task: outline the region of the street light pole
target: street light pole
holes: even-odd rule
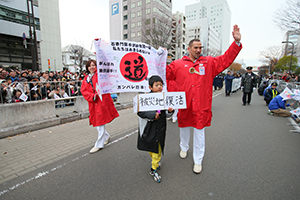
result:
[[[289,71],[290,74],[292,64],[292,60],[294,48],[294,43],[290,41],[282,41],[282,43],[291,43],[292,45],[292,51],[290,64]]]

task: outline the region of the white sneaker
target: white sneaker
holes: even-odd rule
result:
[[[109,143],[110,137],[107,139],[108,140],[104,142],[104,145],[107,145]]]
[[[201,173],[202,169],[202,165],[196,164],[194,164],[193,172],[197,174]]]
[[[185,159],[187,156],[187,151],[180,151],[180,154],[179,154],[182,159]]]
[[[171,120],[173,121],[171,122],[176,123],[176,120],[174,119]]]
[[[90,151],[91,154],[94,153],[98,152],[101,148],[95,147],[93,147]]]

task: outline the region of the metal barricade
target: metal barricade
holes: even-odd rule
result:
[[[12,103],[20,101],[33,101],[49,99],[57,99],[64,98],[65,105],[71,105],[75,98],[68,98],[70,97],[81,96],[81,85],[82,81],[74,80],[69,81],[46,81],[48,82],[38,81],[24,82],[12,83],[9,85],[5,84],[1,84],[0,105],[4,103]],[[6,91],[9,91],[5,96],[3,92],[4,86]]]

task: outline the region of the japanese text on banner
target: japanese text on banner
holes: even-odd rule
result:
[[[161,77],[166,84],[166,67],[167,51],[162,48],[156,49],[147,44],[138,42],[124,41],[113,40],[109,42],[100,39],[94,41],[97,61],[98,82],[100,87],[101,94],[111,93],[132,92],[149,92],[148,79],[153,75],[157,75]]]

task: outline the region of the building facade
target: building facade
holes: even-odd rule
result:
[[[177,13],[173,14],[172,23],[172,45],[170,50],[169,48],[169,53],[168,62],[178,59],[182,58],[183,56],[187,51],[186,42],[186,37],[185,39],[186,33],[186,19],[184,14],[179,12],[175,12]]]
[[[200,39],[201,42],[203,47],[202,52],[203,55],[206,56],[208,55],[215,56],[221,55],[221,49],[220,51],[221,45],[220,34],[218,34],[215,30],[210,28],[208,18],[204,18],[200,20],[197,26],[193,26],[187,27],[186,32],[186,46],[188,47],[189,42],[193,39]]]
[[[230,40],[231,15],[231,12],[227,0],[201,0],[200,2],[186,6],[185,9],[186,20],[187,30],[191,27],[195,27],[200,25],[202,27],[208,26],[208,30],[213,33],[212,38],[213,39],[215,38],[213,31],[219,34],[220,46],[220,50],[222,54],[227,50],[230,44],[229,42]],[[203,19],[207,20],[207,24],[203,24]],[[213,41],[211,41],[211,43],[216,43]],[[204,30],[204,28],[201,29]]]
[[[48,70],[55,71],[59,71],[63,69],[62,61],[61,40],[60,28],[59,5],[58,0],[46,0],[48,1],[41,0],[39,2],[39,6],[41,26],[41,31],[40,54],[40,58],[41,70],[44,71]]]
[[[58,9],[58,0],[41,1],[35,0],[30,1],[28,0],[20,0],[18,1],[1,1],[0,8],[0,65],[7,68],[12,68],[20,70],[28,68],[29,69],[44,71],[48,69],[48,59],[52,60],[56,64],[57,68],[62,68],[62,61],[60,39],[60,31]],[[49,18],[55,19],[52,22]],[[57,37],[53,37],[53,35],[57,35]]]
[[[166,43],[171,41],[172,12],[172,5],[171,0],[110,0],[109,4],[110,33],[110,40],[124,40],[142,42],[147,43],[151,45],[156,48],[161,45],[161,41],[164,41]],[[156,36],[159,36],[157,40]],[[166,37],[168,41],[163,37]]]
[[[300,38],[299,31],[287,31],[285,37],[286,38],[285,41],[288,42],[284,44],[284,54],[287,55],[292,53],[293,51],[293,56],[297,57],[299,61],[298,63],[300,63]]]

